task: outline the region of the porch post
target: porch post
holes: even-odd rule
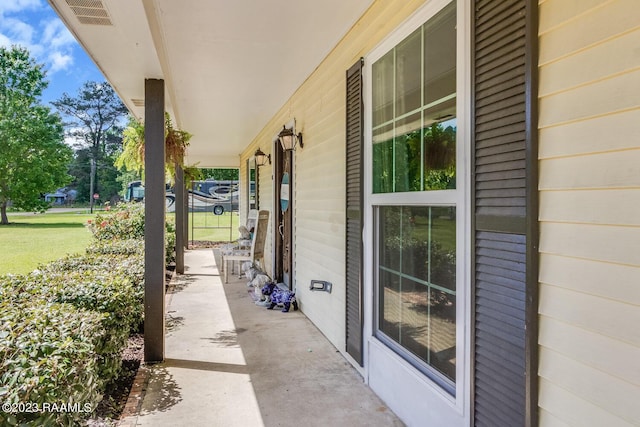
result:
[[[183,241],[185,249],[188,249],[189,241],[189,200],[188,191],[189,189],[185,186],[185,190],[183,194],[183,197],[181,205],[184,213],[183,219],[183,229],[184,241]]]
[[[164,317],[165,293],[165,211],[166,207],[165,196],[165,156],[164,133],[164,80],[146,79],[145,84],[145,263],[145,293],[144,302],[145,306],[144,335],[144,362],[160,362],[164,360],[164,331],[165,321]]]
[[[176,241],[175,245],[176,257],[176,273],[180,274],[184,274],[184,224],[184,195],[185,191],[184,176],[184,172],[181,166],[177,164],[176,168],[175,183],[175,223]]]

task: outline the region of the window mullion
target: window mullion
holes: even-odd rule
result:
[[[396,192],[396,136],[397,112],[396,110],[398,97],[397,94],[397,50],[394,46],[393,53],[393,100],[392,115],[393,119],[392,136],[392,174],[391,178],[392,192]]]
[[[421,155],[420,168],[420,190],[425,191],[425,169],[424,165],[425,161],[425,148],[424,139],[425,135],[424,130],[424,117],[425,107],[424,109],[425,98],[424,94],[425,90],[425,66],[424,49],[425,43],[424,36],[425,38],[424,24],[421,27],[421,80],[420,78],[421,86],[420,91],[421,103],[420,101],[421,109],[420,138]]]

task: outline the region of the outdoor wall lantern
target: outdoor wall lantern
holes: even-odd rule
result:
[[[270,165],[271,163],[271,156],[269,153],[268,155],[263,152],[258,148],[254,154],[255,159],[257,167],[258,166],[263,166],[267,164],[267,161]]]
[[[303,148],[303,141],[301,133],[295,134],[292,128],[287,128],[283,125],[283,130],[278,134],[278,138],[281,144],[284,151],[290,151],[295,150],[297,144],[299,144],[300,148]]]

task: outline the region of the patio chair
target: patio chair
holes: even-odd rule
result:
[[[264,250],[268,228],[269,216],[269,211],[261,210],[258,213],[253,232],[250,249],[246,250],[236,249],[222,253],[222,268],[224,272],[224,282],[228,283],[229,262],[238,262],[249,261],[253,263],[259,263],[260,267],[264,269]]]
[[[248,213],[247,221],[244,227],[239,227],[241,234],[237,242],[236,247],[231,249],[235,249],[250,248],[252,238],[242,235],[243,228],[246,233],[253,233],[255,228],[258,216],[258,210],[252,208]]]

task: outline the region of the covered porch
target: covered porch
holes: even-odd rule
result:
[[[170,0],[144,0],[126,3],[107,0],[48,0],[58,15],[98,66],[134,117],[145,124],[145,202],[147,217],[145,256],[145,361],[151,362],[163,361],[169,348],[164,341],[164,274],[162,238],[164,220],[165,188],[164,116],[168,113],[176,127],[193,134],[184,163],[204,168],[241,168],[241,182],[247,178],[246,152],[256,152],[259,146],[273,157],[273,162],[255,170],[256,181],[260,180],[260,209],[269,209],[275,219],[280,199],[274,177],[289,171],[292,178],[296,174],[290,161],[288,170],[277,170],[277,160],[293,154],[278,153],[270,137],[264,137],[264,131],[276,136],[284,125],[296,127],[296,112],[288,105],[295,94],[373,4],[374,0],[327,0],[320,5],[316,2],[280,1],[273,3],[249,2],[231,3],[219,0],[207,2],[190,1],[178,3]],[[286,251],[277,247],[278,226],[273,220],[268,243],[270,273],[278,280],[283,275],[274,268],[287,269],[293,287],[296,279],[291,254],[287,266],[273,254]],[[179,208],[176,213],[177,271],[181,272],[186,264],[182,253],[186,240],[185,218]],[[250,204],[245,185],[241,183],[240,222],[244,223]],[[184,182],[180,169],[176,177],[176,201],[184,198]],[[297,209],[292,202],[287,227],[290,247],[294,244],[292,218]],[[308,152],[312,152],[313,137],[308,137]],[[317,99],[309,96],[309,106],[315,106]],[[301,153],[295,162],[303,162],[306,156]],[[316,144],[322,140],[316,131]],[[341,123],[342,116],[333,123]],[[298,123],[299,131],[305,123]],[[324,151],[318,144],[316,151]]]
[[[199,249],[185,252],[185,273],[172,281],[166,300],[166,356],[164,362],[145,366],[146,377],[139,375],[139,395],[132,394],[121,426],[174,426],[178,425],[263,426],[291,426],[304,424],[308,426],[342,425],[359,426],[399,426],[404,425],[363,381],[359,374],[313,324],[299,311],[284,313],[254,304],[245,280],[232,275],[228,284],[224,285],[211,249]]]

